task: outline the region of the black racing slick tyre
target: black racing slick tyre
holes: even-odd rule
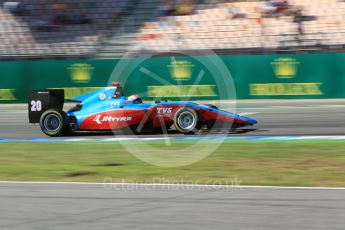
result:
[[[56,110],[46,110],[42,115],[40,119],[40,125],[42,132],[49,136],[54,137],[61,136],[65,134],[67,130],[67,122],[68,118],[66,113],[62,111]]]
[[[176,129],[180,132],[184,134],[192,134],[198,132],[200,128],[200,125],[201,121],[198,113],[194,109],[186,107],[180,109],[175,113],[174,120],[174,125]]]

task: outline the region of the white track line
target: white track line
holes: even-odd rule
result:
[[[105,186],[110,185],[114,187],[128,186],[129,187],[138,186],[161,187],[169,187],[192,188],[215,188],[213,189],[222,188],[226,188],[249,189],[262,189],[283,190],[292,190],[290,189],[297,190],[344,190],[345,192],[345,187],[309,187],[295,186],[297,187],[291,186],[266,186],[244,185],[214,185],[192,184],[170,184],[148,183],[106,183],[84,182],[45,182],[23,181],[0,181],[0,185],[40,185],[72,185],[70,186],[79,185],[88,185]]]

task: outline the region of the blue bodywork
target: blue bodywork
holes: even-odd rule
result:
[[[196,109],[211,110],[223,115],[229,116],[235,119],[239,119],[252,124],[256,124],[258,122],[256,120],[240,116],[226,111],[220,110],[215,109],[211,107],[190,102],[161,102],[157,104],[148,104],[144,103],[140,104],[137,104],[129,100],[124,96],[120,98],[114,98],[116,87],[106,87],[71,99],[71,101],[82,103],[82,107],[79,111],[69,112],[66,114],[70,117],[76,117],[76,128],[79,129],[81,124],[85,118],[89,116],[97,113],[123,109],[138,110],[144,110],[148,109],[153,106],[186,106],[191,107]]]

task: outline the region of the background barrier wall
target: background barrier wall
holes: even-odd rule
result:
[[[329,54],[263,55],[211,57],[204,56],[198,57],[171,57],[142,59],[102,60],[82,60],[7,62],[0,62],[1,73],[0,82],[0,103],[15,103],[26,102],[29,92],[34,89],[47,88],[64,88],[66,92],[66,98],[71,98],[99,87],[107,86],[111,81],[120,81],[124,83],[126,95],[140,93],[147,99],[197,100],[222,99],[312,99],[323,98],[345,98],[345,53],[331,53]],[[224,91],[234,91],[229,94],[224,94]]]

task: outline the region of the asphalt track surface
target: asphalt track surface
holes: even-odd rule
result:
[[[146,229],[150,230],[175,229],[211,229],[242,230],[246,229],[261,230],[286,230],[290,229],[307,230],[343,230],[345,222],[344,218],[345,208],[345,190],[340,190],[277,188],[241,188],[233,187],[229,189],[201,188],[194,188],[170,186],[145,186],[121,185],[109,190],[105,189],[103,185],[36,184],[16,184],[0,184],[0,229],[30,230],[71,229],[77,230],[86,229]]]
[[[245,128],[235,133],[213,133],[207,135],[252,136],[293,136],[302,135],[306,136],[313,135],[345,135],[345,104],[339,103],[332,103],[334,104],[312,105],[305,106],[300,104],[296,105],[273,106],[269,105],[255,107],[251,106],[238,108],[237,113],[256,119],[259,123],[253,127]],[[46,137],[40,130],[39,125],[33,125],[28,123],[28,119],[26,111],[22,110],[1,110],[0,115],[0,138],[41,138]],[[163,134],[156,134],[152,135],[149,134],[140,136],[143,138],[148,137],[159,137]],[[168,135],[171,137],[178,137],[183,135],[172,132]],[[92,135],[87,138],[104,138],[104,135]]]

